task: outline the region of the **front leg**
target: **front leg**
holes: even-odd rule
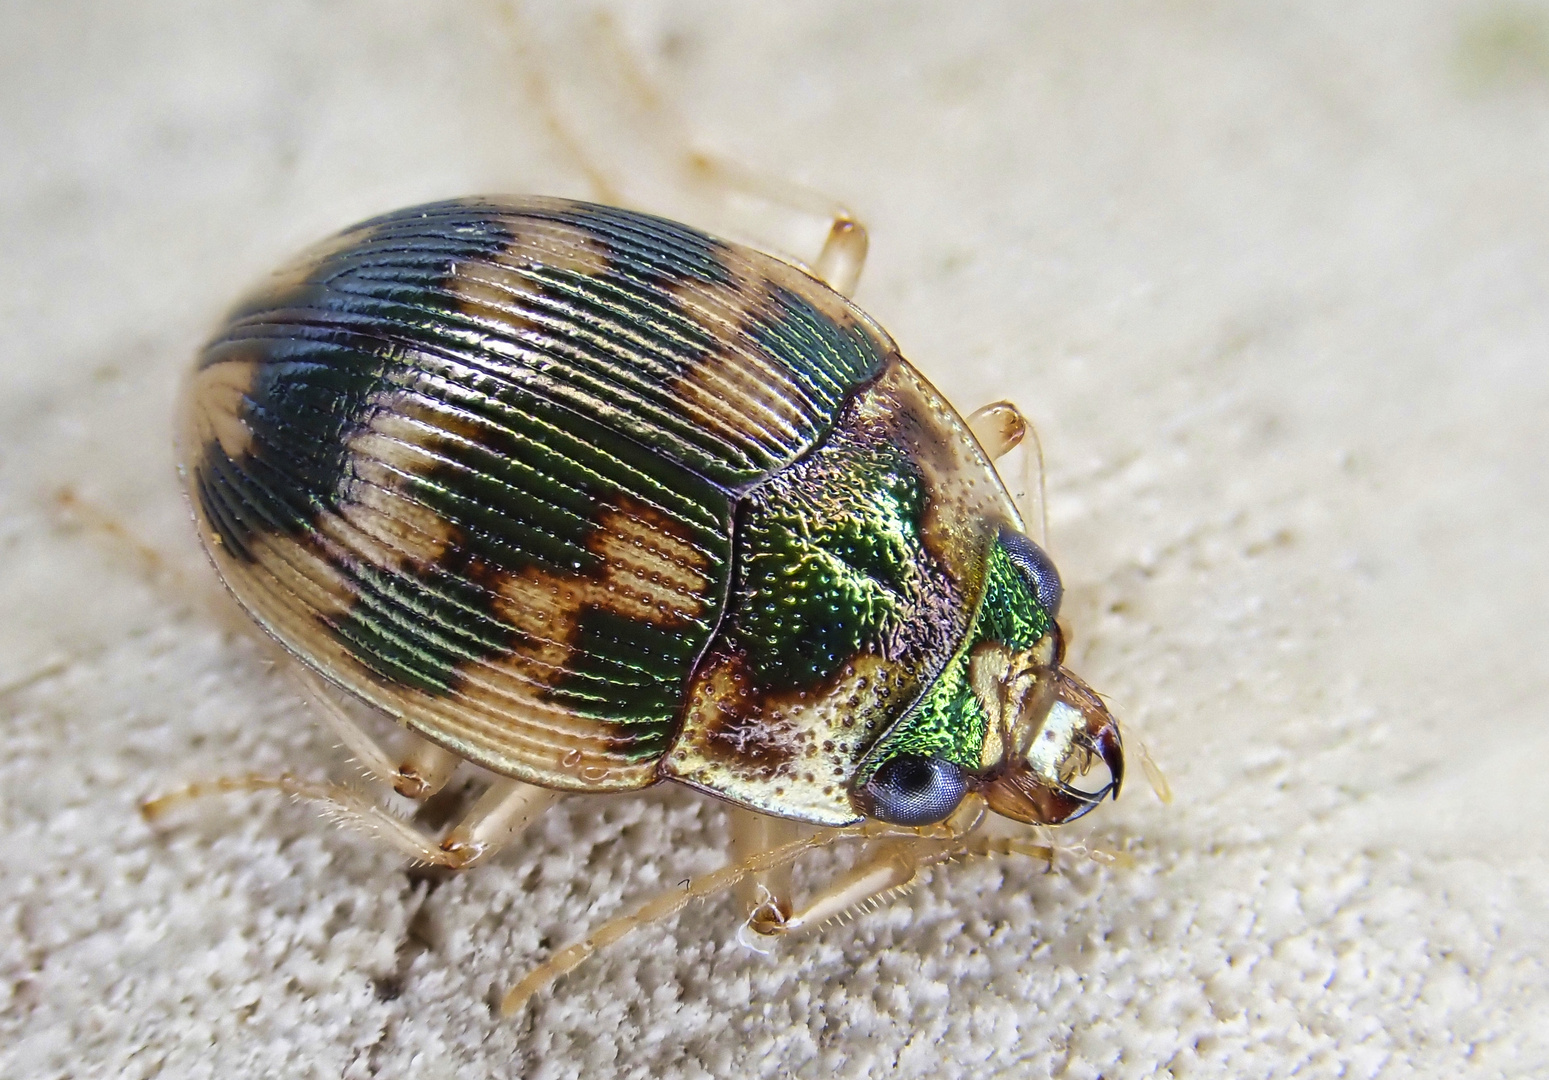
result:
[[[779,935],[822,925],[857,909],[874,905],[911,887],[917,880],[922,870],[962,852],[968,839],[984,817],[983,801],[970,797],[942,824],[911,831],[883,826],[881,833],[850,870],[808,896],[798,910],[787,900],[782,907],[766,904],[749,919],[749,928],[764,935]]]
[[[1042,547],[1047,547],[1047,525],[1043,452],[1036,430],[1024,414],[1012,402],[1000,401],[982,407],[967,417],[968,426],[1008,487],[1031,538]]]
[[[932,842],[910,839],[890,841],[877,845],[848,872],[808,898],[805,906],[780,920],[749,921],[750,928],[764,935],[778,935],[820,926],[868,904],[874,904],[907,890],[916,880],[922,868],[940,858],[921,863],[921,856]]]
[[[974,834],[986,811],[982,799],[968,798],[946,822],[917,829],[905,829],[874,822],[852,828],[802,829],[805,835],[760,850],[710,873],[683,882],[634,909],[607,922],[581,940],[561,950],[532,970],[500,999],[499,1014],[508,1018],[522,1009],[534,995],[602,949],[642,927],[673,917],[693,902],[744,886],[750,881],[779,882],[774,872],[788,867],[804,853],[845,841],[870,841],[874,845],[851,871],[810,898],[800,910],[780,919],[768,918],[764,934],[779,934],[814,927],[907,888],[925,868],[957,857],[1016,854],[1052,861],[1057,851],[1049,845],[1019,838],[982,836]],[[786,892],[765,903],[764,908],[773,912]],[[742,827],[734,823],[734,837]],[[781,823],[776,830],[795,824]],[[748,926],[759,929],[753,918]],[[750,830],[740,834],[751,839]]]

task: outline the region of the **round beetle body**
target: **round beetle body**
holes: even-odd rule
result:
[[[1116,790],[1123,768],[1117,728],[1097,698],[1060,666],[1059,580],[964,421],[903,358],[888,335],[841,296],[794,265],[645,214],[555,199],[497,198],[431,204],[380,217],[343,232],[241,303],[201,355],[182,408],[180,461],[203,541],[232,593],[272,636],[319,673],[434,742],[499,774],[562,791],[621,791],[673,778],[763,813],[834,827],[871,817],[911,826],[945,818],[968,790],[983,790],[992,809],[1024,821],[1064,822]],[[1081,790],[1076,778],[1100,757],[1111,776],[1101,790]]]

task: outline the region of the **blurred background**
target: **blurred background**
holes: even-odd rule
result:
[[[0,1072],[7,1076],[1174,1076],[1535,1076],[1549,1071],[1549,795],[1545,786],[1549,536],[1549,5],[1518,0],[1129,4],[856,2],[564,4],[165,0],[153,5],[4,0],[0,23]],[[810,259],[822,218],[704,183],[693,154],[716,154],[811,211],[842,202],[870,227],[871,257],[856,298],[961,410],[1012,397],[1038,425],[1047,457],[1052,549],[1065,577],[1073,664],[1157,757],[1177,797],[1163,806],[1136,772],[1121,801],[1080,823],[1073,840],[1131,852],[1134,866],[959,864],[896,903],[759,955],[737,945],[735,903],[711,903],[608,949],[509,1024],[490,1016],[491,998],[583,929],[726,857],[722,810],[687,790],[568,800],[495,864],[433,888],[392,855],[277,798],[230,799],[162,831],[138,820],[136,800],[195,778],[250,772],[340,773],[343,756],[223,600],[194,543],[170,457],[171,408],[186,363],[230,299],[297,249],[362,217],[431,198],[530,191],[619,201]]]

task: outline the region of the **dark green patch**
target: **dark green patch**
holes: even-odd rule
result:
[[[747,669],[760,690],[776,692],[818,686],[858,655],[880,649],[901,638],[920,591],[921,566],[928,558],[920,539],[918,525],[923,499],[920,478],[910,462],[890,446],[869,447],[857,453],[836,441],[820,449],[811,459],[754,493],[746,502],[738,528],[738,567],[733,621],[727,637],[732,648],[746,658]]]
[[[989,721],[969,682],[969,661],[975,647],[984,642],[998,642],[1013,650],[1030,650],[1049,630],[1054,622],[998,541],[989,554],[985,590],[971,633],[918,703],[880,740],[857,769],[854,786],[862,786],[882,763],[901,754],[943,758],[970,770],[978,770]]]
[[[531,645],[495,614],[500,578],[532,568],[554,576],[595,578],[604,571],[589,544],[600,516],[625,499],[655,512],[704,557],[708,599],[700,617],[665,626],[638,623],[601,611],[581,611],[571,661],[553,673],[548,698],[575,713],[614,721],[638,758],[662,752],[686,677],[713,630],[729,572],[729,490],[789,460],[785,450],[722,446],[687,418],[673,384],[722,342],[725,325],[706,326],[662,287],[691,281],[728,286],[721,245],[700,233],[638,214],[580,205],[460,202],[404,210],[361,225],[290,287],[267,292],[238,310],[201,359],[205,365],[238,358],[258,364],[244,419],[253,433],[252,450],[232,461],[213,443],[194,467],[193,488],[223,546],[246,559],[255,533],[287,533],[331,561],[359,595],[349,612],[319,617],[359,661],[387,681],[436,695],[454,693],[468,675]],[[425,439],[437,462],[396,483],[450,526],[452,544],[437,564],[382,568],[333,553],[316,531],[320,515],[336,513],[357,482],[348,444],[385,408],[420,417],[442,433]],[[810,432],[826,431],[862,343],[793,302],[781,307],[769,339],[772,361],[813,382]],[[509,256],[514,236],[535,220],[562,222],[587,232],[607,255],[602,273],[580,273]],[[473,263],[524,275],[525,289],[491,306],[472,302],[457,269]],[[803,368],[807,348],[819,359]]]
[[[856,387],[878,375],[888,360],[859,325],[840,326],[802,297],[784,288],[771,288],[765,312],[747,329],[761,347],[800,377],[801,388],[813,397],[818,411],[834,416]]]
[[[666,751],[671,734],[670,723],[680,708],[683,680],[708,636],[708,628],[690,635],[676,628],[627,619],[610,612],[594,610],[583,615],[578,632],[576,657],[562,691],[571,708],[578,714],[614,722],[620,727],[616,742],[630,744],[624,751],[632,762],[654,758]]]
[[[532,219],[559,222],[591,235],[608,253],[610,274],[647,286],[653,292],[660,292],[663,285],[675,287],[686,280],[725,286],[733,282],[723,259],[724,245],[708,235],[667,219],[598,204],[571,203],[542,205],[527,212]]]

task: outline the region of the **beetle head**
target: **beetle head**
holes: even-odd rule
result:
[[[888,752],[853,793],[854,804],[863,814],[889,823],[916,827],[945,820],[969,792],[978,792],[996,813],[1025,823],[1055,825],[1083,816],[1110,794],[1117,796],[1123,777],[1122,745],[1118,725],[1096,693],[1063,667],[1064,645],[1056,618],[1064,592],[1059,575],[1048,555],[1027,536],[1009,527],[1003,527],[991,557],[991,580],[979,616],[982,635],[969,654],[967,686],[957,674],[947,705],[933,700],[933,711],[919,710],[930,722],[917,725],[928,735],[978,706],[988,724],[975,761],[965,746],[934,756],[919,752]],[[926,739],[916,739],[922,750],[938,749]]]
[[[1000,699],[998,724],[994,718],[985,753],[986,765],[978,785],[992,811],[1025,823],[1055,825],[1071,821],[1090,811],[1110,794],[1117,798],[1123,779],[1123,753],[1119,727],[1104,703],[1082,681],[1061,666],[1062,644],[1057,626],[1036,649],[1023,654],[991,649],[975,656],[975,679],[982,701]]]
[[[998,643],[984,642],[973,654],[971,667],[973,690],[991,720],[978,769],[968,769],[941,758],[899,753],[882,764],[856,794],[857,806],[869,816],[895,824],[921,826],[946,819],[969,791],[977,791],[995,812],[1026,824],[1059,825],[1083,816],[1110,795],[1117,797],[1123,778],[1123,750],[1118,724],[1095,693],[1060,664],[1062,647],[1057,625],[1032,650],[1013,651]]]

